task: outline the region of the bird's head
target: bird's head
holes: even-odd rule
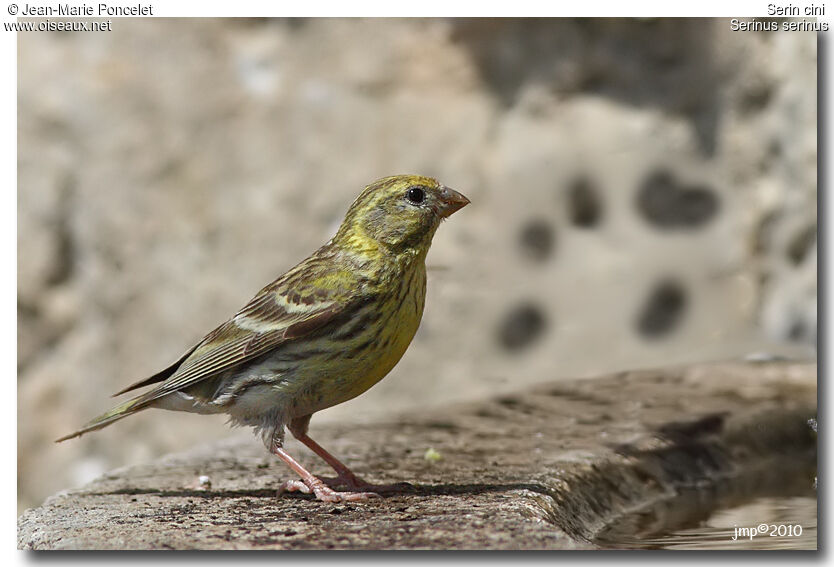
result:
[[[362,249],[381,246],[387,250],[396,253],[411,251],[426,252],[440,222],[470,202],[461,194],[444,186],[432,178],[414,175],[399,175],[380,179],[367,186],[351,206],[333,242],[340,245]]]

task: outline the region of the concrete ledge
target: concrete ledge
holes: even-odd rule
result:
[[[605,534],[635,511],[656,507],[665,525],[686,521],[685,514],[699,513],[699,507],[670,505],[692,488],[697,489],[699,506],[706,507],[762,491],[783,490],[796,479],[812,479],[816,464],[816,436],[806,422],[816,414],[816,365],[780,363],[743,364],[739,363],[631,372],[591,379],[562,381],[500,399],[440,409],[387,422],[353,427],[311,428],[312,435],[373,482],[411,481],[415,488],[381,500],[347,505],[324,504],[300,494],[276,496],[276,487],[291,474],[248,433],[141,466],[115,470],[82,488],[61,492],[19,517],[18,546],[25,549],[571,549],[604,546]],[[301,446],[289,445],[302,461],[320,473],[330,472]],[[200,483],[200,476],[210,477],[210,487]],[[429,447],[440,458],[426,458]]]

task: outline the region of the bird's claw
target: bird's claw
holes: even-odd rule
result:
[[[305,494],[313,493],[319,501],[331,503],[360,501],[364,501],[374,498],[381,498],[380,494],[370,491],[354,491],[340,492],[333,489],[317,478],[317,482],[307,482],[300,480],[290,480],[285,482],[279,489],[278,494],[282,494],[286,492],[301,492]]]
[[[373,492],[338,492],[324,485],[318,489],[314,490],[317,499],[326,502],[336,503],[341,502],[366,501],[373,498],[381,498],[380,494]]]
[[[312,491],[307,484],[300,480],[288,480],[282,484],[278,491],[278,495],[288,492],[296,492],[296,491],[308,494]]]

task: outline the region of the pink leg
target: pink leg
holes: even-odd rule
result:
[[[300,491],[306,493],[313,492],[317,499],[327,502],[338,502],[364,500],[379,496],[372,492],[336,492],[321,480],[308,471],[281,447],[273,445],[272,452],[278,456],[294,471],[301,476],[301,481],[293,480],[286,483],[281,487],[280,492]]]
[[[311,415],[303,417],[295,419],[290,423],[289,428],[295,438],[304,444],[329,464],[334,469],[338,476],[334,478],[323,478],[319,480],[332,487],[345,485],[349,490],[375,493],[390,492],[411,488],[409,483],[399,483],[388,485],[378,485],[367,482],[353,473],[349,468],[307,435],[307,429]]]

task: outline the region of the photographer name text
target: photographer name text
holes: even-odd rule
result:
[[[17,15],[25,17],[42,16],[64,16],[87,17],[118,16],[153,16],[153,6],[140,4],[130,5],[114,5],[103,3],[74,5],[65,3],[54,5],[35,5],[25,4],[22,10]]]

